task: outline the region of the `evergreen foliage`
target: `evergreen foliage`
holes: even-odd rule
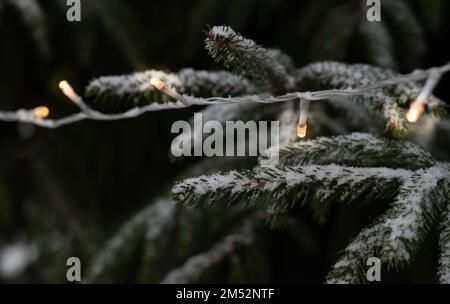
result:
[[[104,127],[91,123],[45,133],[20,125],[17,130],[3,129],[1,157],[8,160],[0,163],[0,227],[6,236],[0,238],[0,260],[11,248],[25,252],[22,274],[10,277],[0,266],[0,281],[65,282],[65,258],[76,255],[86,262],[85,283],[133,282],[146,283],[229,283],[309,281],[299,270],[317,255],[330,271],[315,280],[330,283],[365,283],[366,260],[370,257],[380,257],[385,272],[401,272],[412,266],[436,231],[439,235],[439,266],[432,281],[450,284],[450,156],[448,152],[450,121],[443,115],[446,103],[433,95],[429,98],[424,115],[416,125],[408,124],[404,117],[407,109],[423,87],[423,82],[396,83],[355,96],[340,96],[312,103],[308,119],[309,131],[307,140],[297,139],[298,100],[267,104],[251,102],[216,104],[200,109],[204,121],[255,120],[280,120],[280,161],[275,168],[261,167],[256,158],[226,158],[196,159],[194,167],[186,157],[173,164],[168,153],[170,122],[187,114],[153,113],[128,124],[126,130],[112,123]],[[181,68],[190,54],[200,54],[200,46],[194,45],[199,33],[169,36],[163,31],[152,31],[154,43],[137,34],[146,20],[133,5],[122,1],[83,1],[86,22],[81,23],[78,30],[63,28],[67,45],[79,47],[66,61],[79,74],[78,85],[93,75],[123,74],[133,69],[133,74],[94,77],[81,94],[85,103],[102,113],[127,111],[139,107],[173,105],[177,100],[154,88],[150,80],[155,76],[189,100],[221,97],[224,102],[234,97],[246,99],[278,97],[287,93],[326,90],[350,90],[369,86],[421,66],[427,50],[425,35],[430,31],[438,32],[442,21],[439,13],[444,1],[383,1],[383,23],[368,23],[361,19],[361,3],[354,1],[306,1],[300,13],[289,25],[293,31],[280,33],[279,46],[286,46],[286,53],[260,45],[227,26],[215,26],[206,30],[205,49],[215,62],[228,70]],[[28,106],[32,90],[18,89],[23,79],[60,79],[62,72],[57,68],[44,77],[41,73],[59,48],[53,40],[58,27],[45,11],[66,13],[61,1],[0,0],[0,16],[16,23],[7,24],[0,19],[0,32],[8,39],[14,26],[30,28],[25,35],[39,56],[31,57],[36,67],[31,76],[17,50],[28,44],[13,40],[1,48],[0,63],[11,62],[0,75],[10,75],[7,83],[1,82],[2,110]],[[179,24],[208,24],[209,13],[237,26],[242,33],[252,31],[250,17],[237,17],[232,11],[224,14],[225,2],[216,4],[209,0],[197,0],[176,19]],[[287,12],[282,4],[273,1],[257,10],[248,1],[232,0],[242,15],[247,14],[260,23],[274,11]],[[371,213],[360,223],[351,212],[342,220],[363,226],[341,235],[338,215],[353,208]],[[116,68],[110,68],[104,54],[95,49],[106,33],[112,33],[107,49],[124,60]],[[55,106],[57,115],[74,109],[70,104]],[[151,63],[177,72],[146,69]],[[201,59],[191,66],[207,66],[213,63]],[[170,3],[161,3],[161,11],[171,12]],[[156,24],[168,16],[154,16]],[[25,174],[14,172],[25,164]],[[323,239],[323,230],[330,233],[329,239]],[[48,99],[56,94],[49,88]],[[428,265],[436,262],[428,255]],[[293,47],[295,39],[303,42]]]

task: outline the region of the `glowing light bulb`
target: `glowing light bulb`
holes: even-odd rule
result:
[[[76,94],[74,90],[69,83],[65,80],[64,80],[59,83],[59,87],[66,96],[74,102],[77,102],[79,98],[77,94]]]
[[[307,130],[307,126],[306,124],[302,126],[299,125],[297,129],[297,133],[299,138],[304,138],[306,136]]]
[[[166,86],[166,84],[161,80],[155,77],[152,77],[150,81],[151,85],[155,87],[155,88],[159,90],[163,90]]]
[[[59,88],[65,93],[69,93],[67,92],[73,91],[73,90],[69,83],[65,80],[64,80],[59,83]]]
[[[441,73],[437,73],[433,72],[435,73],[431,73],[426,82],[425,85],[416,99],[410,106],[410,107],[406,114],[406,119],[411,123],[416,123],[425,109],[425,105],[427,104],[428,100],[439,81],[441,77]]]
[[[297,130],[297,134],[299,138],[303,138],[306,136],[307,130],[307,120],[309,109],[310,104],[310,100],[302,99],[301,98],[300,105],[300,112],[298,125]]]
[[[34,108],[32,112],[34,116],[38,118],[42,119],[47,118],[50,112],[49,108],[45,106],[40,106],[38,107]]]
[[[176,92],[176,90],[167,85],[161,80],[155,77],[152,77],[150,81],[151,85],[155,87],[156,89],[161,91],[173,98],[180,101],[181,102],[186,105],[190,105],[187,101],[183,96]]]
[[[409,109],[406,114],[406,119],[411,123],[416,123],[419,119],[421,115],[424,111],[424,106],[422,103],[415,101],[416,102],[412,103]]]

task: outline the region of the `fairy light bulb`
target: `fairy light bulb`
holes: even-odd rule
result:
[[[39,106],[32,110],[32,113],[36,118],[43,119],[48,117],[50,112],[49,108],[45,106]]]
[[[410,106],[406,114],[406,118],[408,122],[412,123],[416,123],[420,118],[421,114],[425,111],[425,106],[434,89],[438,83],[442,75],[438,73],[432,73],[428,78],[425,85],[416,99]]]
[[[307,124],[303,125],[305,126],[301,126],[299,125],[297,129],[297,133],[299,138],[304,138],[306,136],[307,130]]]
[[[416,123],[419,119],[425,108],[424,105],[416,100],[416,101],[412,103],[409,109],[406,114],[406,119],[411,123]]]
[[[69,83],[65,80],[64,80],[59,83],[59,87],[64,94],[65,95],[71,100],[79,106],[83,108],[84,108],[83,101],[82,101],[80,96],[78,96],[78,95]]]
[[[64,80],[59,83],[59,87],[65,95],[71,99],[72,99],[73,96],[76,95],[73,89],[69,83],[65,80]]]
[[[150,81],[151,85],[155,87],[155,88],[159,90],[164,90],[162,89],[166,88],[166,84],[161,80],[155,77],[152,77]]]
[[[297,128],[297,134],[299,138],[303,138],[306,136],[307,130],[307,118],[309,110],[310,102],[310,100],[301,99],[300,104],[300,113],[299,120]]]
[[[150,84],[158,90],[175,99],[175,100],[179,100],[181,102],[186,105],[190,105],[189,104],[186,99],[172,88],[170,86],[166,85],[166,83],[160,79],[153,76],[150,80]]]

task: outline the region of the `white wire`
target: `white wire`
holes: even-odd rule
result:
[[[255,95],[236,97],[218,97],[204,98],[182,95],[184,99],[184,103],[180,101],[165,103],[154,103],[141,107],[134,108],[122,113],[114,114],[107,114],[96,111],[89,107],[81,100],[77,103],[81,112],[57,119],[39,118],[32,114],[33,109],[29,110],[20,109],[14,112],[4,112],[0,111],[0,121],[29,123],[41,127],[54,129],[55,128],[85,120],[111,121],[134,118],[145,113],[164,110],[185,108],[190,106],[199,105],[227,104],[236,103],[247,103],[252,102],[268,104],[284,102],[299,99],[303,99],[313,101],[327,99],[339,96],[353,96],[364,95],[369,91],[384,87],[389,86],[426,79],[433,75],[441,75],[450,71],[450,62],[445,65],[425,70],[418,70],[408,74],[380,81],[361,88],[340,90],[336,89],[308,92],[293,92],[278,96],[260,95]]]

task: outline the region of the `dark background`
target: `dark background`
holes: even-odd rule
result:
[[[233,0],[149,1],[82,1],[82,22],[69,23],[66,19],[65,0],[39,1],[45,17],[27,25],[19,11],[4,0],[0,12],[0,109],[7,110],[47,105],[55,118],[77,110],[60,92],[57,86],[60,80],[67,79],[80,94],[89,81],[97,76],[121,74],[152,69],[175,71],[184,67],[199,69],[220,69],[204,50],[204,32],[209,26],[226,24],[263,45],[281,49],[293,58],[298,67],[325,59],[353,62],[375,63],[365,50],[357,25],[365,19],[364,1]],[[86,240],[99,245],[123,222],[158,194],[167,192],[175,176],[190,163],[174,163],[169,159],[170,129],[172,122],[181,118],[188,119],[194,110],[152,113],[129,121],[111,122],[82,122],[55,130],[48,130],[12,123],[0,123],[0,247],[19,238],[31,239],[57,228],[62,234],[74,239],[75,248],[84,246]],[[446,1],[411,1],[406,1],[422,31],[421,38],[426,50],[418,55],[415,49],[417,36],[410,38],[389,23],[389,12],[383,11],[382,17],[394,42],[395,69],[401,72],[444,64],[449,60],[449,37],[450,3]],[[316,274],[312,271],[303,277],[283,272],[293,264],[282,265],[287,259],[280,259],[280,273],[275,273],[276,282],[320,281],[335,256],[330,253],[339,250],[361,223],[355,222],[334,233],[340,237],[330,240],[329,233],[338,226],[332,224],[317,230],[316,234],[325,235],[326,249],[312,259],[320,267]],[[412,281],[428,280],[433,275],[426,260],[414,270],[418,275],[407,274]],[[446,76],[436,91],[437,96],[448,100],[450,78]],[[343,208],[330,222],[345,223],[343,215],[360,211]],[[40,281],[53,278],[36,271],[25,280]],[[357,20],[347,35],[341,35],[349,18]],[[33,30],[41,26],[46,28],[45,39],[34,36]],[[327,20],[336,20],[342,27],[327,27]],[[329,39],[335,41],[332,49],[323,47]],[[346,5],[351,15],[338,15]]]

